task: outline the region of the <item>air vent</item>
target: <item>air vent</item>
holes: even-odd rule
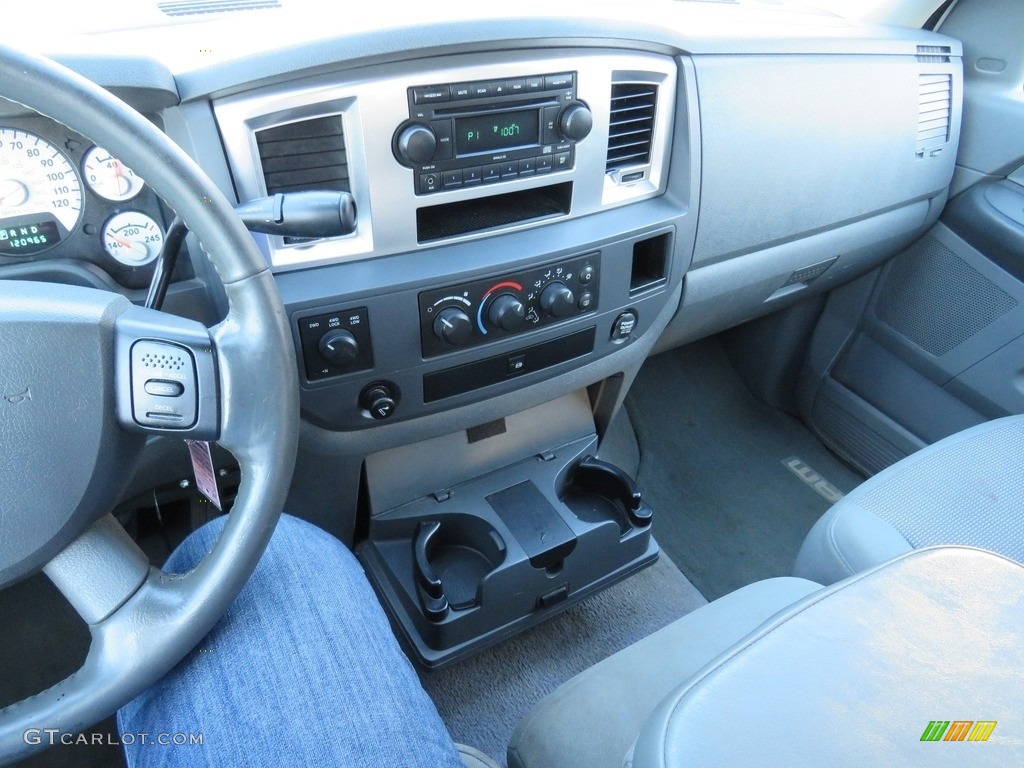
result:
[[[279,0],[181,0],[177,1],[158,3],[158,7],[165,15],[173,17],[256,10],[281,7]]]
[[[657,97],[657,86],[649,83],[613,83],[612,88],[610,121],[606,172],[630,166],[646,164],[650,162]]]
[[[268,194],[300,190],[327,190],[350,191],[343,127],[341,115],[332,115],[283,125],[256,132],[256,137],[264,178]]]
[[[951,74],[920,74],[918,79],[919,85],[919,111],[916,148],[917,157],[922,157],[947,143],[950,135],[951,107]]]
[[[923,63],[947,63],[951,62],[952,47],[943,45],[918,45],[916,49],[917,57],[917,61]]]

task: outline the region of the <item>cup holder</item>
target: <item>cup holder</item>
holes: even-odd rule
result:
[[[568,484],[561,499],[577,517],[584,522],[597,523],[611,519],[618,523],[621,536],[635,529],[647,528],[652,522],[652,508],[642,498],[642,494],[635,482],[619,467],[587,455],[582,458],[570,472]]]
[[[463,610],[479,604],[479,586],[486,576],[500,566],[505,558],[506,550],[505,544],[495,530],[482,520],[471,516],[451,516],[419,522],[413,542],[413,567],[417,590],[424,613],[430,621],[442,621],[450,610]]]

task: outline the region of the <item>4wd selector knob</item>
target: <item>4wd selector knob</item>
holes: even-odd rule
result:
[[[558,119],[558,131],[564,138],[575,141],[580,141],[588,136],[593,126],[593,117],[589,108],[583,102],[571,102],[560,112]]]
[[[543,289],[540,296],[540,305],[542,310],[551,315],[561,318],[570,316],[575,311],[575,297],[571,289],[562,282],[552,282]]]
[[[355,360],[359,352],[359,345],[354,335],[349,331],[342,329],[336,329],[327,332],[320,340],[318,347],[321,356],[328,362],[337,367],[342,367]]]
[[[448,307],[438,312],[432,325],[433,332],[438,338],[452,345],[460,345],[469,339],[472,333],[472,322],[466,313],[456,307]]]
[[[394,149],[400,161],[407,165],[423,165],[432,159],[437,146],[437,140],[433,131],[429,126],[419,123],[408,123],[399,129],[394,139]]]
[[[522,302],[514,295],[510,293],[503,293],[492,300],[488,312],[488,318],[491,324],[505,331],[512,332],[521,329],[525,322],[526,311]]]

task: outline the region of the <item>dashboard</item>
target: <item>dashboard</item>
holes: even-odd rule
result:
[[[191,155],[229,198],[242,202],[306,189],[351,193],[358,217],[352,234],[319,239],[253,234],[277,282],[293,332],[301,391],[302,443],[291,502],[321,512],[320,524],[349,541],[366,509],[395,504],[523,459],[590,430],[602,436],[647,355],[719,331],[854,279],[917,238],[938,217],[948,193],[960,131],[961,44],[930,32],[861,26],[780,3],[651,2],[628,8],[599,2],[582,9],[418,9],[402,20],[357,13],[340,32],[302,2],[167,20],[158,9],[139,8],[134,23],[47,42],[47,51],[134,104]],[[124,165],[56,122],[7,104],[0,115],[0,277],[66,280],[119,290],[140,301],[172,215]],[[211,322],[224,310],[223,296],[198,244],[190,238],[168,293],[169,310]],[[395,496],[367,467],[389,465],[387,455],[445,439],[446,466]],[[467,444],[464,430],[506,419],[502,441]],[[14,141],[54,162],[56,170],[11,159]],[[581,397],[591,408],[584,428],[576,420]]]

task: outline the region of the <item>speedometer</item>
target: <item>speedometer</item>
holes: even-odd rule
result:
[[[48,141],[29,132],[12,128],[0,128],[0,255],[26,255],[46,250],[71,233],[81,218],[83,198],[79,174],[64,154]]]

